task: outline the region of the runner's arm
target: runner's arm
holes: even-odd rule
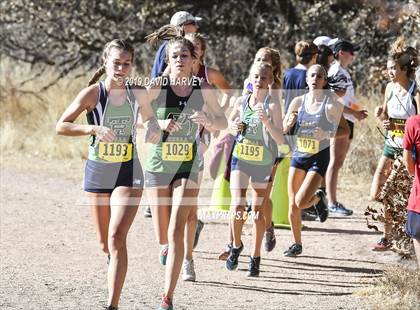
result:
[[[61,116],[56,125],[56,133],[59,135],[72,136],[95,135],[100,126],[84,124],[75,124],[73,123],[83,111],[91,111],[94,107],[96,103],[98,97],[99,91],[99,87],[97,83],[84,89],[80,92],[74,100],[68,107]]]
[[[293,127],[296,122],[298,114],[298,110],[302,104],[303,96],[298,96],[300,97],[295,97],[290,104],[287,112],[286,115],[283,120],[283,133],[287,134],[292,127]]]
[[[339,97],[332,96],[332,100],[330,104],[328,104],[326,112],[327,118],[331,123],[338,124],[337,130],[338,131],[329,133],[329,138],[339,138],[347,136],[350,134],[350,130],[347,122],[343,115],[344,107],[339,101]]]
[[[232,111],[231,112],[228,119],[228,128],[235,131],[235,133],[238,129],[238,126],[240,122],[241,124],[240,116],[241,102],[243,98],[244,97],[238,97],[234,102]]]
[[[223,111],[220,106],[214,93],[211,87],[207,83],[203,83],[201,86],[202,93],[205,100],[205,108],[210,114],[208,119],[209,123],[205,125],[206,129],[211,130],[209,131],[225,129],[228,124],[225,116]]]
[[[282,121],[282,115],[280,103],[276,102],[275,103],[271,103],[269,106],[269,113],[270,117],[268,121],[264,125],[270,134],[277,144],[283,144],[284,142],[283,128]]]
[[[415,163],[413,159],[412,152],[408,150],[404,149],[403,152],[403,161],[407,169],[410,174],[410,175],[414,175],[415,171]]]
[[[388,83],[385,90],[384,99],[382,106],[379,106],[375,108],[375,116],[381,121],[388,119],[387,108],[387,103],[390,91],[391,85],[391,83]]]
[[[224,113],[229,108],[229,104],[232,92],[229,82],[226,80],[221,72],[212,68],[208,68],[207,71],[209,82],[214,85],[221,91],[224,93],[221,103],[221,107]]]

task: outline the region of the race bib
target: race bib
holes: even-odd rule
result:
[[[392,137],[403,138],[404,134],[404,130],[403,129],[399,129],[397,130],[393,130],[390,132]],[[399,128],[404,127],[406,120],[405,119],[401,119],[391,118],[391,122],[395,124],[397,126],[399,126]]]
[[[404,131],[402,130],[392,130],[391,132],[391,136],[394,137],[403,138],[404,134]]]
[[[193,145],[192,143],[184,142],[165,142],[163,143],[162,144],[162,160],[167,161],[191,161],[193,156]]]
[[[106,161],[113,162],[124,162],[128,161],[132,159],[132,155],[133,143],[107,142],[99,142],[98,157]]]
[[[262,161],[263,159],[263,153],[264,149],[263,146],[256,145],[250,144],[238,143],[237,146],[237,155],[239,159],[250,161]]]
[[[297,147],[299,152],[311,154],[317,154],[319,151],[319,141],[315,139],[298,137],[297,142]]]

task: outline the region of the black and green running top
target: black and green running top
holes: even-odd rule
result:
[[[265,129],[256,111],[255,111],[250,107],[249,102],[251,95],[247,95],[243,99],[241,106],[241,116],[242,122],[246,124],[246,127],[243,133],[237,135],[235,146],[233,152],[233,156],[239,160],[255,165],[271,165],[275,155],[265,142],[264,133]]]
[[[171,133],[164,131],[162,141],[158,144],[152,145],[148,153],[145,168],[146,171],[170,174],[193,172],[198,172],[197,143],[199,140],[199,130],[198,125],[192,122],[189,118],[197,111],[201,111],[204,105],[204,101],[199,83],[195,80],[193,84],[193,89],[190,95],[185,97],[181,97],[175,94],[169,84],[168,77],[162,77],[162,87],[159,96],[151,103],[157,119],[162,120],[173,119],[179,123],[182,128],[180,131]]]
[[[110,97],[106,89],[103,80],[99,84],[99,96],[98,101],[94,109],[87,114],[87,118],[88,124],[106,127],[112,129],[116,136],[115,140],[111,142],[98,141],[96,136],[90,136],[89,154],[87,159],[102,162],[125,162],[137,157],[137,153],[135,144],[137,116],[139,108],[139,105],[131,89],[127,86],[126,90],[127,96],[122,105],[116,106],[110,103]]]

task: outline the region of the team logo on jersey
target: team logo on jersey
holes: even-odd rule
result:
[[[254,118],[254,117],[249,119],[247,124],[245,136],[246,135],[249,137],[258,135],[257,134],[258,126],[260,122],[259,118]]]
[[[190,136],[192,134],[193,124],[193,122],[188,118],[193,114],[181,113],[169,113],[168,115],[168,119],[173,119],[177,122],[182,126],[182,135]]]
[[[125,134],[125,130],[127,127],[127,126],[131,119],[131,117],[109,117],[108,120],[109,125],[112,130],[114,131],[117,136],[124,136]]]

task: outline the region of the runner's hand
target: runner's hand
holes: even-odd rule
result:
[[[393,130],[395,129],[395,125],[388,119],[384,120],[383,121],[383,128],[386,130]]]
[[[257,105],[256,110],[258,116],[261,121],[265,126],[269,121],[270,120],[268,115],[262,105]]]
[[[173,132],[177,132],[181,130],[182,130],[182,126],[179,123],[172,119],[168,119],[164,120],[158,120],[159,125],[162,130],[172,133]]]
[[[367,110],[361,110],[359,111],[355,111],[353,112],[353,116],[356,117],[357,120],[360,121],[366,118],[367,118],[368,114]]]
[[[375,109],[375,113],[374,111],[375,117],[379,118],[383,113],[383,107],[381,106],[377,106]]]
[[[295,111],[290,114],[289,115],[287,120],[286,125],[287,128],[291,128],[296,122],[298,117],[298,112]]]
[[[192,110],[194,111],[193,115],[192,115],[188,118],[195,123],[202,125],[205,127],[210,127],[212,123],[211,119],[207,116],[207,114],[201,111],[196,111]]]
[[[236,132],[241,131],[242,131],[242,123],[239,117],[237,117],[232,123],[231,121],[230,128]]]
[[[145,142],[147,143],[158,144],[161,140],[162,131],[161,130],[156,120],[154,122],[150,121],[149,121],[145,134]]]
[[[116,136],[112,129],[102,126],[94,126],[92,131],[93,135],[95,135],[99,142],[100,141],[107,142],[111,142],[115,140],[116,138]]]

